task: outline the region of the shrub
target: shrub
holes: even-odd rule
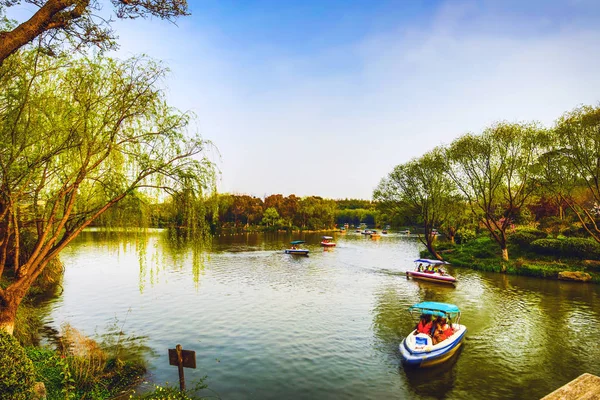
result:
[[[562,244],[563,240],[555,239],[538,239],[530,243],[530,248],[535,252],[540,254],[553,255],[561,255],[562,251]]]
[[[38,345],[40,341],[40,331],[43,326],[42,315],[43,314],[39,307],[37,307],[26,300],[20,304],[17,310],[13,335],[19,342],[23,346],[27,346]]]
[[[460,228],[456,233],[455,237],[456,243],[461,244],[467,243],[468,242],[476,238],[476,234],[474,230],[464,228]]]
[[[566,238],[562,239],[539,239],[532,242],[530,248],[534,251],[540,254],[591,259],[596,259],[600,258],[600,244],[591,239],[583,238]]]
[[[556,235],[568,229],[569,227],[569,223],[567,220],[554,216],[550,216],[552,217],[547,217],[540,219],[538,227],[539,229],[551,234]]]
[[[4,398],[16,400],[26,400],[31,398],[33,386],[35,379],[35,373],[32,362],[27,356],[24,350],[15,338],[4,331],[0,330],[0,393]]]
[[[563,255],[568,256],[582,258],[596,259],[600,257],[600,244],[595,241],[591,239],[579,238],[567,238],[562,241],[562,251]]]
[[[547,237],[547,234],[544,232],[536,229],[530,228],[521,228],[516,231],[508,236],[508,242],[514,245],[526,248],[534,241],[538,239],[543,239]]]

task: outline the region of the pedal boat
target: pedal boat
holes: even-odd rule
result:
[[[442,266],[450,264],[446,262],[438,260],[424,259],[418,259],[414,261],[415,263],[415,270],[406,272],[407,279],[410,278],[423,280],[433,282],[449,284],[455,284],[458,280],[446,272]]]
[[[321,243],[320,241],[321,246],[328,247],[335,247],[336,245],[336,243],[332,242],[333,237],[329,236],[323,236],[322,239]]]
[[[298,248],[298,246],[306,242],[298,239],[297,241],[293,241],[289,243],[293,246],[289,249],[284,250],[285,254],[300,255],[308,256],[309,252],[309,250],[308,249],[304,249]]]
[[[409,310],[413,316],[417,315],[417,320],[421,314],[428,314],[434,317],[444,317],[453,322],[451,325],[454,332],[452,335],[441,342],[433,345],[432,339],[428,334],[422,333],[418,333],[416,329],[409,334],[401,343],[399,346],[402,364],[408,367],[420,368],[434,366],[448,360],[455,355],[461,346],[467,330],[465,326],[460,324],[460,310],[456,305],[436,302],[423,302],[411,306]]]

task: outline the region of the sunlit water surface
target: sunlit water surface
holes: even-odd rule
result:
[[[319,247],[320,235],[274,235],[252,234],[215,237],[210,252],[198,253],[188,246],[174,245],[165,232],[157,231],[140,234],[107,235],[101,232],[86,232],[60,256],[65,264],[64,291],[50,306],[49,324],[57,329],[65,321],[89,335],[102,335],[116,321],[126,334],[144,336],[151,351],[146,353],[150,374],[148,379],[157,383],[177,382],[177,368],[168,365],[167,349],[180,343],[184,349],[196,350],[197,369],[185,369],[188,386],[206,374],[208,385],[223,399],[382,399],[386,398],[537,399],[586,371],[600,376],[600,286],[483,273],[452,267],[449,271],[460,280],[456,288],[406,279],[404,272],[411,268],[421,246],[415,238],[392,234],[375,241],[354,233],[336,235],[337,247],[327,251]],[[405,370],[400,363],[398,345],[414,324],[406,307],[423,300],[456,303],[463,312],[462,321],[468,329],[463,350],[446,364],[429,370]],[[311,257],[299,257],[282,254],[287,243],[293,239],[306,239]]]

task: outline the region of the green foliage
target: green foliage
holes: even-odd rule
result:
[[[455,239],[458,244],[464,244],[473,240],[476,238],[476,234],[474,230],[466,228],[461,228],[457,230],[456,234]]]
[[[531,243],[530,248],[537,253],[564,257],[571,257],[583,259],[600,259],[600,244],[591,239],[579,238],[566,238],[562,239],[540,239]]]
[[[35,371],[32,363],[25,351],[19,344],[17,339],[0,329],[0,394],[5,398],[13,400],[26,400],[31,397],[33,385],[35,381]]]
[[[132,396],[131,399],[142,400],[200,400],[204,398],[194,393],[207,388],[207,386],[204,382],[206,376],[197,383],[192,391],[181,391],[177,388],[173,386],[167,385],[162,386],[156,385],[153,391],[137,396]]]
[[[561,255],[562,251],[562,240],[556,239],[538,239],[530,243],[531,250],[537,253],[547,255],[552,255],[557,256]]]
[[[183,217],[198,223],[190,227],[194,236],[207,233],[203,228],[205,217],[201,199],[214,188],[215,176],[214,164],[203,156],[205,149],[213,146],[188,128],[193,116],[170,107],[160,83],[167,72],[160,64],[141,56],[122,61],[103,56],[79,57],[71,56],[51,57],[36,48],[14,54],[0,65],[0,193],[0,253],[4,255],[0,272],[7,290],[0,292],[0,303],[18,304],[29,289],[33,281],[64,248],[88,226],[111,207],[123,200],[124,212],[130,212],[148,197],[160,198],[164,192],[190,201],[179,203],[189,205]],[[13,317],[10,309],[5,318]]]
[[[568,230],[570,225],[568,221],[557,216],[550,216],[539,219],[538,228],[543,231],[556,236]]]
[[[562,241],[562,254],[567,256],[576,257],[584,259],[600,259],[600,244],[592,239],[582,238],[567,238]]]
[[[335,214],[335,220],[338,225],[342,225],[346,223],[356,226],[360,225],[362,222],[370,226],[374,225],[377,218],[377,211],[373,209],[349,208],[345,209],[338,209]]]
[[[37,376],[37,380],[45,384],[49,400],[78,399],[102,399],[111,398],[139,382],[147,369],[138,361],[123,361],[118,358],[106,358],[113,353],[114,347],[107,349],[100,349],[95,342],[69,327],[63,330],[61,353],[47,348],[31,347],[27,348],[27,353],[33,363]],[[123,348],[117,353],[123,355],[133,351],[127,348]],[[126,345],[130,343],[123,338],[122,342]]]
[[[514,232],[509,234],[508,238],[508,242],[514,245],[519,246],[524,248],[528,248],[530,244],[534,241],[538,239],[543,239],[549,236],[545,232],[532,228],[519,228]]]
[[[19,341],[22,346],[27,346],[36,345],[40,342],[39,331],[43,327],[42,314],[38,307],[37,307],[29,301],[25,301],[18,307],[17,314],[15,321],[15,326],[13,334],[15,338]]]
[[[39,347],[27,347],[26,350],[28,356],[33,363],[36,374],[36,380],[44,383],[49,400],[56,399],[64,399],[65,397],[62,390],[63,384],[63,367],[60,362],[60,359],[57,353],[51,349]]]

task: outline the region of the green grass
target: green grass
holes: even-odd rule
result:
[[[140,378],[145,374],[145,368],[141,365],[129,362],[121,362],[113,360],[109,360],[98,382],[92,386],[83,390],[72,389],[69,394],[65,393],[65,381],[63,373],[63,367],[66,361],[56,352],[48,348],[34,347],[28,347],[25,349],[28,356],[32,361],[37,375],[37,380],[44,383],[47,393],[47,400],[64,400],[65,398],[98,400],[111,398],[130,388],[139,382]]]
[[[502,260],[500,248],[498,244],[490,238],[483,236],[461,245],[453,245],[448,242],[440,242],[437,247],[438,251],[442,254],[445,260],[456,266],[482,271],[493,272],[553,279],[557,279],[560,271],[578,271],[590,273],[593,283],[600,283],[600,272],[598,266],[585,265],[581,259],[573,257],[561,257],[540,255],[527,250],[526,248],[515,245],[509,245],[509,261]],[[425,257],[431,256],[425,249],[421,255]]]

